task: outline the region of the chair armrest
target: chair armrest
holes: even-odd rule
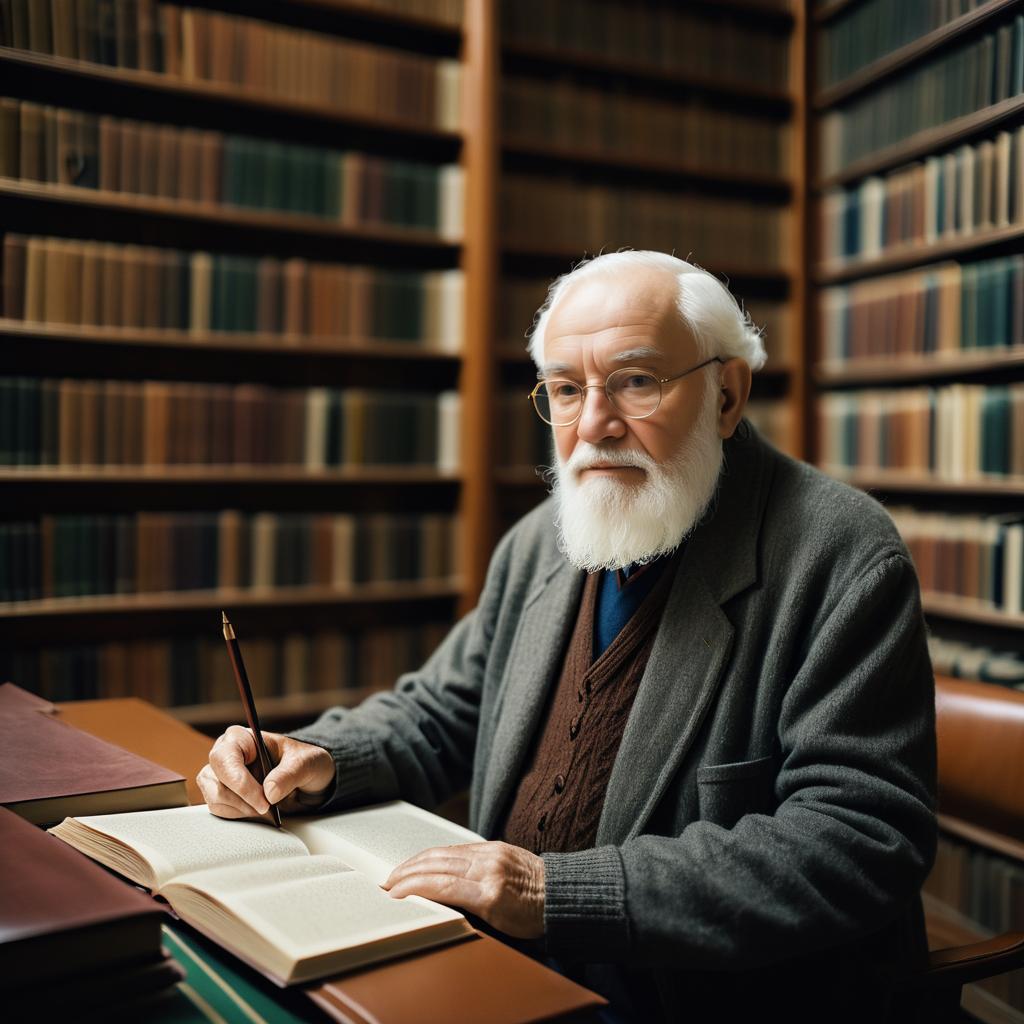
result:
[[[899,987],[905,990],[921,990],[959,986],[1024,967],[1024,932],[1007,932],[989,939],[965,945],[930,951],[928,966],[923,970],[902,978]]]

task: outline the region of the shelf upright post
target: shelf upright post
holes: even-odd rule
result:
[[[501,427],[495,421],[496,398],[494,341],[496,329],[498,244],[497,221],[498,141],[498,58],[495,0],[466,0],[463,45],[463,162],[466,184],[465,224],[462,263],[465,280],[465,303],[463,361],[460,387],[462,406],[461,470],[462,474],[460,564],[463,581],[462,614],[476,606],[495,539],[494,433]]]

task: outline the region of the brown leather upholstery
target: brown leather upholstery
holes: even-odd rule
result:
[[[939,777],[940,812],[1011,839],[1024,840],[1024,692],[975,682],[939,677],[936,681],[936,695]]]
[[[1024,693],[985,684],[939,677],[936,681],[936,695],[940,823],[947,829],[1005,855],[1024,857]],[[1008,932],[986,940],[931,950],[927,970],[901,980],[901,1005],[909,1010],[908,1019],[935,1021],[958,1020],[962,985],[1024,967],[1024,932]]]

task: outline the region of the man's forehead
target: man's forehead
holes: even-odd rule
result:
[[[691,342],[680,321],[676,305],[677,292],[674,281],[668,274],[628,275],[624,279],[603,275],[571,283],[559,299],[549,319],[545,333],[545,349],[583,344],[627,346],[661,351],[669,355]]]

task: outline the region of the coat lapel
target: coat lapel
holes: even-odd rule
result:
[[[496,710],[496,727],[482,793],[477,831],[488,837],[497,825],[498,816],[521,776],[524,762],[547,702],[549,693],[561,667],[561,657],[577,614],[585,574],[574,570],[559,553],[556,570],[527,598],[507,661],[501,687],[500,705]]]
[[[680,561],[647,666],[634,701],[609,782],[597,835],[598,844],[619,843],[639,833],[691,748],[721,682],[731,651],[735,630],[720,605],[757,581],[758,534],[771,478],[765,446],[744,422],[727,446],[715,509],[692,534]]]

